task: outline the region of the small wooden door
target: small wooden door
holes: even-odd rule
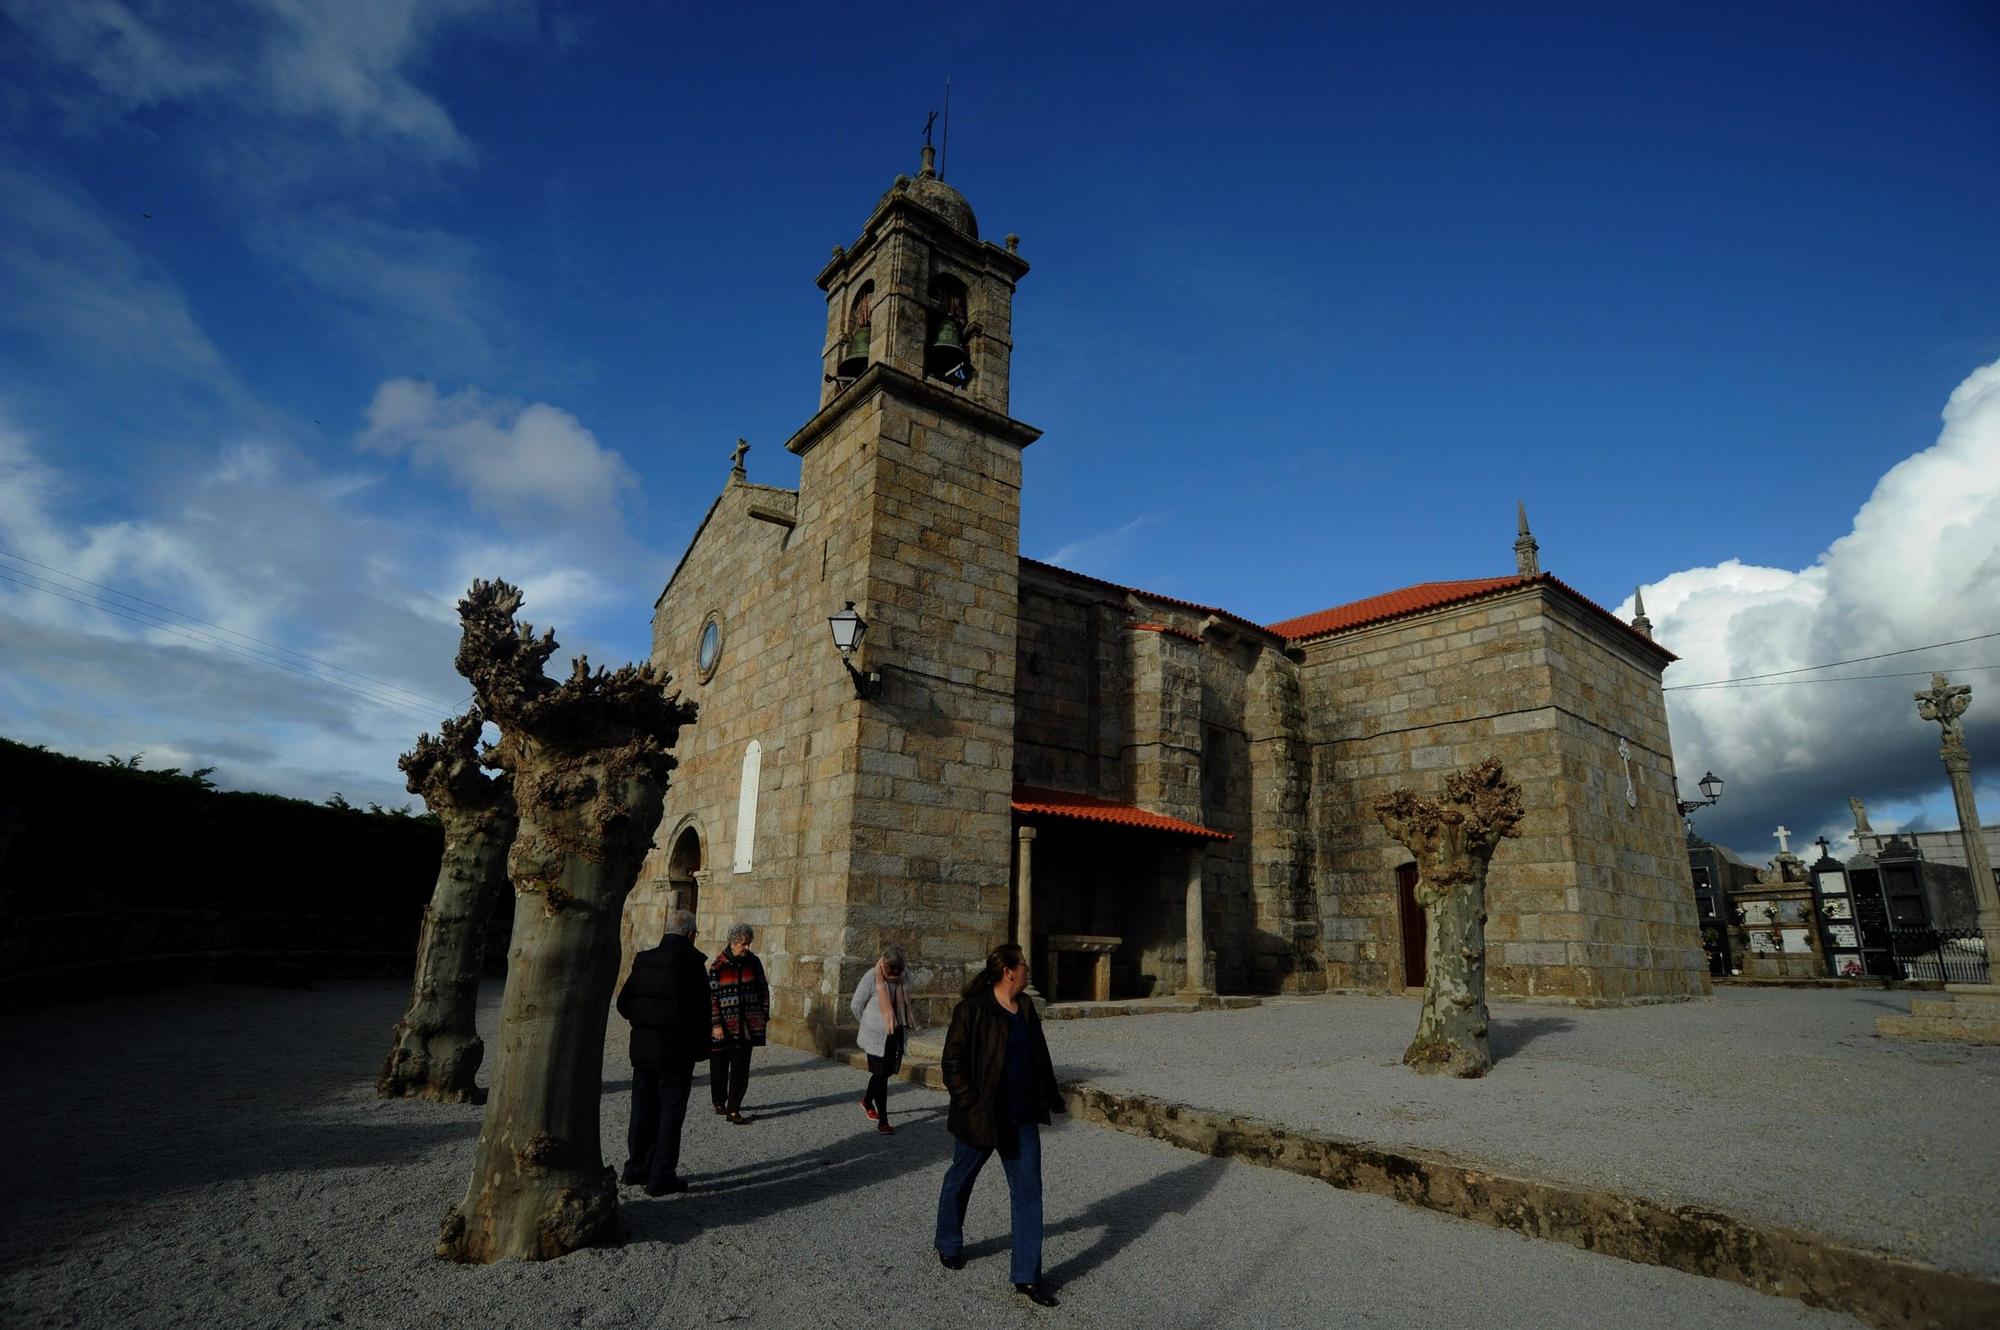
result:
[[[1407,987],[1422,988],[1427,980],[1426,956],[1427,921],[1425,912],[1416,900],[1415,889],[1419,876],[1417,865],[1413,861],[1400,866],[1396,871],[1403,947],[1404,982]]]

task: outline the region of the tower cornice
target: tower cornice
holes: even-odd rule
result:
[[[915,225],[935,248],[973,266],[984,266],[1015,284],[1031,267],[1018,253],[994,243],[966,235],[930,209],[902,192],[893,192],[870,217],[855,242],[847,246],[822,269],[815,281],[821,290],[832,290],[849,266],[869,252],[882,237],[898,225]]]
[[[826,433],[850,413],[880,393],[889,393],[933,412],[959,420],[991,438],[1023,448],[1040,437],[1042,430],[973,402],[962,393],[916,377],[886,363],[877,362],[829,402],[786,442],[786,450],[803,456]]]

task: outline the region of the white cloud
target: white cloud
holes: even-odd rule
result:
[[[355,216],[338,209],[327,208],[257,224],[250,237],[257,250],[291,270],[314,289],[313,312],[339,323],[359,342],[405,367],[413,362],[444,372],[478,373],[491,367],[494,331],[507,325],[496,286],[476,245],[461,237],[433,228],[415,227]]]
[[[1042,561],[1079,571],[1086,571],[1080,564],[1089,563],[1102,567],[1114,565],[1131,551],[1134,535],[1157,519],[1159,514],[1142,514],[1114,528],[1082,536],[1067,542],[1045,557]]]
[[[352,139],[386,142],[437,160],[464,159],[472,152],[443,106],[412,81],[442,31],[477,19],[488,29],[533,32],[533,0],[246,0],[223,6],[88,0],[7,0],[7,11],[57,63],[81,73],[120,112],[220,96],[243,110],[332,127]]]
[[[146,261],[76,192],[25,166],[0,158],[0,316],[32,336],[78,344],[118,366],[170,373],[234,393],[234,379],[175,281]]]
[[[458,630],[451,608],[409,596],[407,582],[437,556],[419,540],[373,519],[358,501],[370,488],[321,471],[281,444],[255,440],[235,444],[119,520],[83,525],[68,514],[88,488],[41,455],[23,432],[0,423],[0,592],[0,707],[11,737],[89,756],[145,751],[150,765],[216,765],[221,783],[323,798],[334,787],[388,803],[400,785],[393,760],[415,734],[450,713],[467,690],[450,668]]]
[[[636,478],[616,452],[604,448],[589,429],[569,413],[546,403],[521,404],[489,398],[472,388],[443,397],[432,384],[400,378],[380,385],[368,412],[368,427],[357,440],[362,448],[392,454],[408,452],[419,466],[443,470],[482,507],[525,518],[552,512],[583,523],[619,525],[621,499],[636,488]]]
[[[1950,395],[1937,444],[1891,467],[1854,518],[1852,528],[1803,571],[1756,567],[1734,561],[1677,572],[1643,589],[1656,637],[1683,658],[1667,672],[1667,686],[1742,678],[2000,632],[2000,362],[1976,370]],[[1925,677],[1818,680],[2000,664],[2000,638],[1789,677],[1816,681],[1667,693],[1678,768],[1687,782],[1710,768],[1726,778],[1725,804],[1700,815],[1699,830],[1767,856],[1768,830],[1780,824],[1838,832],[1845,824],[1848,795],[1900,809],[1938,810],[1945,777],[1937,757],[1938,727],[1918,720],[1910,694],[1928,684]],[[1976,757],[2000,772],[2000,668],[1961,674],[1976,690],[1966,730]],[[1991,822],[2000,812],[1989,804],[1981,810]]]
[[[126,110],[183,99],[225,86],[235,78],[225,61],[189,36],[179,39],[119,0],[9,0],[5,7],[11,19],[38,38],[57,60],[78,69]]]

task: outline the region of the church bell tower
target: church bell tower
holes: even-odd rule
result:
[[[1012,235],[1004,246],[981,240],[973,210],[938,174],[928,145],[917,176],[897,176],[852,244],[839,247],[816,281],[829,301],[817,413],[785,445],[801,458],[797,536],[819,576],[817,614],[832,615],[850,600],[868,623],[855,677],[880,676],[879,686],[852,686],[830,648],[813,657],[815,685],[838,709],[812,751],[826,782],[814,805],[830,831],[812,869],[816,951],[823,967],[815,1035],[830,1035],[829,1020],[850,1025],[844,999],[887,941],[906,949],[926,1023],[942,1022],[963,983],[993,945],[1009,938],[1016,629],[1018,612],[1021,452],[1040,432],[1008,415],[1013,292],[1028,268]]]

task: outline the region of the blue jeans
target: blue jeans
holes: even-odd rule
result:
[[[1014,1129],[1014,1149],[1001,1151],[1001,1163],[1009,1187],[1012,1235],[1011,1279],[1016,1284],[1040,1282],[1043,1220],[1039,1125],[1031,1122]],[[961,1254],[965,1213],[976,1177],[993,1151],[955,1141],[953,1158],[941,1185],[934,1245],[942,1257],[955,1258]]]

